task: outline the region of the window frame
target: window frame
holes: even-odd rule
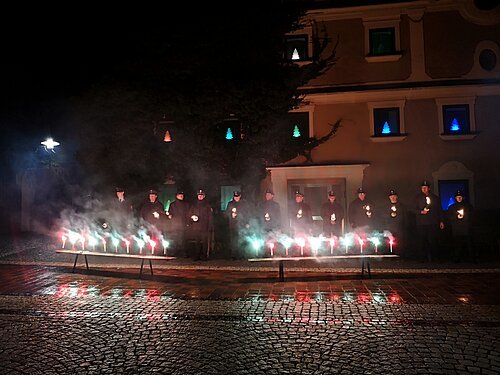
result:
[[[469,140],[475,138],[477,134],[475,119],[475,103],[476,97],[459,97],[455,98],[435,98],[438,113],[439,135],[441,139],[446,140]],[[444,121],[444,106],[451,106],[453,105],[468,105],[469,113],[469,132],[460,134],[450,134],[445,132]]]
[[[298,66],[309,64],[312,62],[313,54],[313,48],[312,37],[313,33],[312,26],[304,26],[299,29],[289,33],[285,34],[285,40],[284,47],[286,47],[286,40],[289,38],[304,36],[308,37],[306,41],[307,47],[307,52],[308,56],[307,59],[300,60],[296,60],[288,59],[286,55],[286,50],[283,51],[284,59],[288,62],[294,63],[300,65]]]
[[[406,100],[398,100],[394,101],[374,102],[369,102],[368,104],[370,124],[370,139],[375,142],[394,142],[403,141],[407,137],[405,125],[405,121],[404,111]],[[378,109],[392,109],[397,107],[399,110],[399,133],[396,135],[386,135],[382,136],[375,133],[375,120],[374,111]]]
[[[399,15],[397,17],[387,18],[388,19],[363,20],[364,34],[365,60],[370,63],[399,61],[402,56],[401,51],[400,23],[400,18]],[[393,54],[379,55],[371,55],[370,36],[370,31],[377,29],[385,29],[388,28],[394,28],[394,46],[395,50]]]

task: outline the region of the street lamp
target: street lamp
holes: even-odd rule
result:
[[[52,150],[54,153],[54,149],[55,147],[60,145],[60,143],[56,141],[53,140],[53,138],[48,138],[44,141],[40,143],[47,149],[45,150]]]

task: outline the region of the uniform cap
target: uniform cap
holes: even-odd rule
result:
[[[150,191],[149,189],[149,194],[151,194],[158,195],[158,192],[156,190],[152,189]]]
[[[198,189],[197,194],[198,195],[205,195],[205,193],[203,189]]]
[[[462,191],[458,190],[455,192],[455,197],[458,196],[462,196],[463,198],[463,194]]]
[[[361,187],[357,189],[357,193],[360,194],[361,193],[365,193],[364,189]]]
[[[296,196],[304,197],[304,194],[299,191],[296,191],[295,193],[295,197]]]
[[[115,191],[118,192],[124,192],[124,188],[120,187],[115,187]]]
[[[274,195],[274,193],[272,189],[271,188],[267,188],[265,192],[266,194],[269,193]]]
[[[423,180],[425,181],[422,181],[421,186],[425,186],[429,187],[431,186],[429,182],[427,180]]]
[[[396,190],[390,190],[388,194],[389,196],[394,195],[396,195],[397,197],[398,194]]]
[[[335,192],[332,190],[328,192],[328,196],[335,196]]]
[[[182,189],[177,189],[176,194],[176,195],[180,195],[180,194],[184,195],[184,190]]]
[[[239,191],[234,191],[233,194],[234,197],[240,197],[241,196],[241,192]]]

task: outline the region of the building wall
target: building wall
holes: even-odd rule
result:
[[[355,163],[370,164],[364,171],[363,185],[373,199],[382,200],[390,188],[398,190],[403,201],[410,201],[419,190],[420,183],[424,178],[431,181],[453,165],[463,174],[472,176],[472,200],[477,208],[485,210],[500,210],[500,200],[497,193],[500,189],[500,35],[500,6],[493,12],[478,11],[471,0],[445,1],[438,2],[418,1],[409,4],[335,9],[313,13],[309,16],[325,25],[329,36],[335,42],[340,37],[337,52],[338,61],[330,70],[307,85],[308,92],[306,98],[313,113],[312,129],[315,137],[320,137],[328,133],[330,125],[342,118],[342,126],[336,136],[312,151],[313,163],[336,165]],[[365,21],[386,17],[399,17],[401,57],[398,61],[384,62],[368,62],[365,58]],[[435,100],[467,97],[474,101],[476,134],[455,140],[440,136],[439,122],[441,111]],[[371,135],[369,102],[404,100],[405,139],[394,142],[374,142]],[[497,66],[491,71],[483,70],[478,63],[478,53],[484,45],[497,53]],[[298,157],[286,164],[293,165],[303,162]],[[353,187],[347,195],[354,199],[355,192]],[[421,70],[422,74],[415,75],[415,70]]]

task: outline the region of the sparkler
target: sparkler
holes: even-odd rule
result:
[[[112,242],[115,248],[115,252],[118,252],[118,247],[119,241],[118,239],[113,237],[112,240]]]
[[[84,236],[80,236],[80,240],[82,247],[83,252],[85,249],[85,240]]]
[[[68,233],[69,239],[72,245],[72,249],[74,249],[75,244],[78,240],[80,237],[80,235],[74,232],[69,231],[71,232]]]
[[[380,244],[380,240],[376,237],[374,237],[369,239],[373,244],[375,247],[375,253],[379,252],[378,251],[378,245]]]
[[[313,250],[314,256],[318,256],[319,249],[321,245],[322,238],[320,237],[309,237],[309,242],[311,245],[311,249]]]
[[[95,251],[95,247],[97,243],[97,240],[93,237],[89,237],[89,246],[92,246],[92,250]]]
[[[394,239],[391,237],[389,240],[390,249],[390,253],[394,253],[393,252]]]
[[[305,255],[304,254],[304,253],[305,239],[301,238],[297,238],[299,239],[296,239],[296,243],[300,246],[301,256]]]
[[[124,241],[126,245],[126,250],[128,255],[130,251],[128,250],[130,250],[129,245],[130,247],[130,241],[126,239]]]
[[[156,242],[152,240],[149,240],[149,245],[151,246],[152,254],[153,255],[154,255],[154,251],[156,244]]]
[[[256,256],[258,256],[258,252],[260,248],[261,244],[261,241],[257,239],[252,239],[251,241],[252,245],[255,250]]]
[[[285,237],[281,242],[285,248],[285,256],[289,257],[289,249],[291,246],[293,242],[293,240],[291,238],[287,237]]]
[[[333,237],[331,237],[329,241],[330,247],[330,252],[332,256],[333,254],[333,249],[335,245],[335,238]]]
[[[349,238],[346,235],[343,239],[343,240],[345,247],[345,251],[346,255],[348,253],[348,249],[350,242]]]
[[[359,238],[358,242],[359,242],[360,248],[360,252],[362,255],[363,251],[363,248],[364,242],[362,238]]]
[[[66,236],[64,235],[63,234],[61,238],[62,240],[62,247],[64,250],[66,241]]]
[[[106,239],[104,238],[102,238],[103,248],[103,249],[105,253],[107,249],[106,246]]]
[[[169,242],[166,240],[162,240],[163,251],[164,255],[166,255],[167,247],[169,246]]]
[[[274,242],[269,242],[268,245],[270,249],[270,254],[272,258],[274,255],[274,246],[275,246]]]

